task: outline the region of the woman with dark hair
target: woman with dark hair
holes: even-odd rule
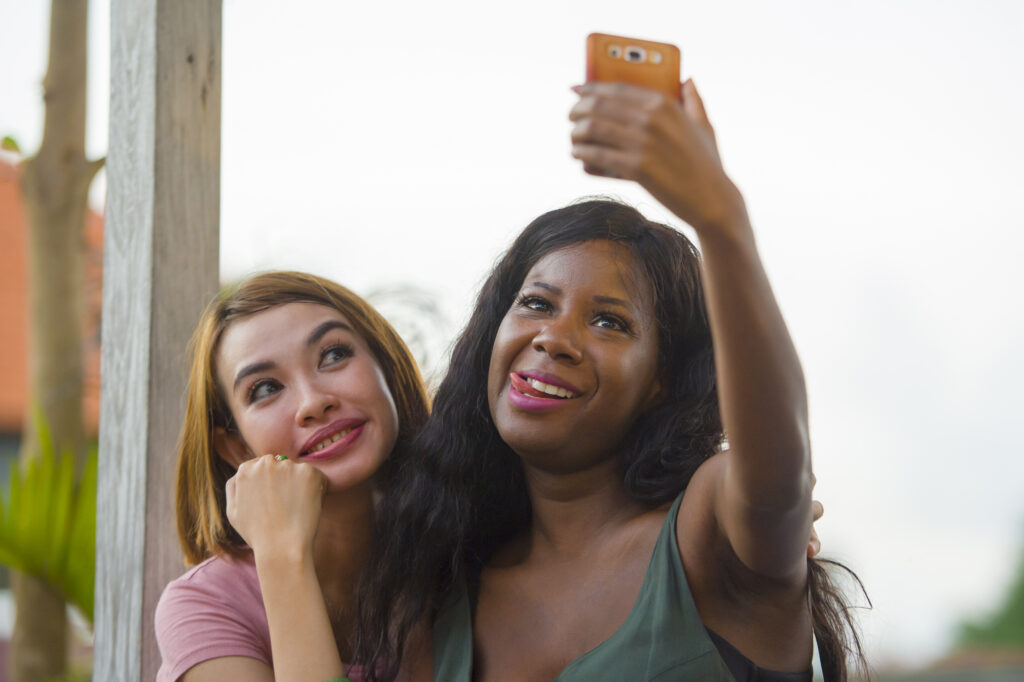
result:
[[[847,653],[862,657],[847,609],[820,562],[808,558],[813,486],[804,384],[800,364],[760,262],[743,199],[722,168],[712,130],[693,82],[685,83],[681,103],[645,89],[619,84],[587,84],[573,112],[573,154],[593,174],[636,180],[698,233],[704,258],[682,234],[614,201],[588,201],[547,213],[528,226],[493,270],[480,293],[472,318],[454,348],[450,369],[435,398],[433,412],[379,511],[378,542],[363,582],[356,656],[374,680],[392,677],[398,660],[413,679],[460,680],[810,680],[812,635],[817,637],[827,678],[845,679]]]

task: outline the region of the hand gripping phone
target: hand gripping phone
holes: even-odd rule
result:
[[[592,32],[587,39],[587,82],[625,82],[660,91],[677,100],[680,96],[681,57],[679,48],[671,44]]]

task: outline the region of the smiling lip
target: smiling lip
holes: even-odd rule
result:
[[[336,456],[347,449],[358,439],[362,432],[366,420],[352,419],[338,420],[319,430],[303,445],[299,457],[305,460],[327,459]],[[322,442],[338,435],[343,435],[319,450],[309,451]]]
[[[520,409],[533,411],[553,409],[569,402],[573,398],[550,396],[552,397],[541,397],[526,394],[526,391],[535,391],[526,380],[527,377],[553,386],[557,386],[578,395],[579,391],[565,382],[559,380],[557,384],[553,382],[551,375],[540,375],[536,373],[520,373],[512,372],[510,376],[508,398],[511,403]]]
[[[553,375],[534,370],[530,370],[513,373],[525,379],[534,379],[544,383],[562,388],[578,396],[582,391],[566,381]]]

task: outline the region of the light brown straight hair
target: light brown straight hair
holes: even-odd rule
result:
[[[212,435],[215,427],[232,428],[233,420],[216,377],[214,364],[219,343],[226,329],[235,321],[284,304],[296,302],[315,303],[335,309],[343,315],[367,344],[381,368],[397,409],[399,429],[395,447],[377,476],[382,482],[390,477],[390,462],[401,461],[413,436],[419,431],[429,412],[429,402],[420,373],[408,348],[391,326],[370,304],[349,290],[329,280],[305,273],[286,271],[273,271],[252,276],[211,302],[202,314],[189,346],[190,361],[185,418],[179,442],[176,497],[178,536],[187,564],[192,565],[216,554],[240,554],[242,540],[231,527],[226,516],[225,485],[235,470],[214,451]]]

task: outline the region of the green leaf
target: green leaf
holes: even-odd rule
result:
[[[0,562],[45,580],[56,588],[91,621],[94,606],[96,485],[98,456],[95,447],[90,449],[80,481],[75,485],[74,459],[70,453],[63,453],[58,459],[45,426],[39,428],[40,451],[22,468],[12,461],[10,482],[7,492],[0,491]]]
[[[68,548],[68,538],[70,527],[70,515],[75,496],[74,483],[74,464],[72,455],[64,452],[54,475],[52,502],[52,523],[47,526],[52,529],[49,536],[48,548],[46,553],[51,572],[58,571],[60,566],[65,565]]]
[[[21,150],[20,147],[16,140],[11,136],[4,136],[0,142],[0,146],[3,150],[15,152],[20,154]]]
[[[68,599],[91,621],[93,617],[95,578],[95,555],[97,476],[98,456],[94,449],[88,457],[77,492],[71,517],[71,525],[67,545],[68,549],[65,574],[69,577],[67,592]]]

